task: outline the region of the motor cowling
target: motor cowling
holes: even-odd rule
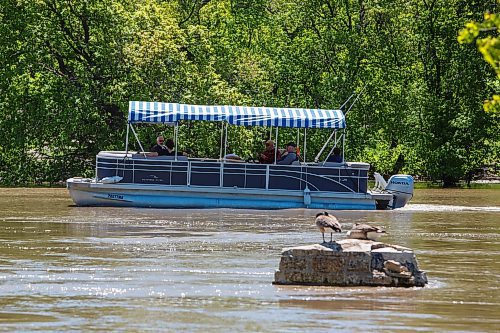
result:
[[[413,196],[414,188],[414,178],[410,175],[403,175],[400,174],[391,176],[385,189],[389,193],[393,194],[393,200],[389,203],[389,207],[396,208],[400,208],[405,206],[410,200]]]

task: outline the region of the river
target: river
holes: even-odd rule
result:
[[[276,286],[272,284],[282,248],[322,242],[321,235],[314,225],[316,211],[300,209],[272,211],[218,209],[208,210],[172,210],[128,208],[97,208],[75,207],[65,189],[38,189],[0,189],[0,331],[87,331],[258,332],[362,332],[370,331],[420,332],[453,331],[491,332],[500,330],[500,190],[417,190],[410,206],[394,211],[340,211],[335,213],[347,230],[354,222],[370,222],[385,227],[388,234],[383,241],[414,248],[421,269],[427,271],[429,283],[425,288],[338,287]]]

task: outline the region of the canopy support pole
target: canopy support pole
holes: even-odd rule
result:
[[[141,150],[141,151],[146,158],[146,155],[143,147],[132,125],[133,124],[130,124],[130,128],[132,131],[136,139],[136,140],[138,143]]]
[[[321,155],[326,148],[326,147],[334,135],[336,135],[336,130],[334,130],[331,134],[328,139],[323,146],[320,151],[316,156],[314,159],[314,162],[318,162]]]
[[[227,154],[227,145],[228,139],[227,141],[228,137],[227,139],[228,125],[230,124],[226,123],[225,125],[225,129],[224,144],[224,158]]]
[[[356,97],[352,104],[351,104],[349,108],[344,114],[345,117],[347,114],[352,108],[356,103],[358,99],[359,99],[366,88],[366,84],[361,91]],[[344,102],[344,104],[343,107],[345,104]]]
[[[345,162],[345,145],[346,133],[344,129],[344,133],[342,135],[343,142],[342,145],[342,162]]]
[[[305,164],[306,162],[307,145],[307,128],[304,128],[304,154],[303,158]]]
[[[342,110],[342,109],[349,101],[356,93],[357,92],[353,92],[349,98],[345,101],[339,109]]]
[[[275,154],[274,163],[276,166],[277,162],[277,158],[278,144],[278,128],[280,127],[276,127],[275,142]]]
[[[343,133],[340,138],[337,139],[337,133],[335,133],[334,145],[333,146],[326,157],[324,161],[325,162],[331,155],[333,151],[337,146],[339,142],[344,136]],[[342,152],[342,161],[344,161],[344,155]],[[343,142],[342,146],[344,147],[344,143]]]
[[[297,138],[296,142],[297,148],[298,146],[300,150],[300,128],[297,128]]]
[[[126,152],[126,156],[128,153],[129,137],[130,125],[131,127],[130,123],[127,123],[126,140],[125,139]]]
[[[222,160],[223,146],[223,142],[224,126],[224,122],[221,122],[222,127],[221,128],[220,146],[220,155],[219,159]]]
[[[178,126],[177,121],[174,126],[174,141],[175,145],[174,156],[175,156],[174,160],[177,161],[178,152],[177,148],[178,150]]]

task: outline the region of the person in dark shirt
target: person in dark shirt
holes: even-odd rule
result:
[[[259,157],[259,162],[263,164],[273,164],[275,159],[275,154],[276,152],[277,156],[278,161],[281,157],[281,153],[279,151],[275,152],[275,145],[273,140],[269,140],[265,142],[265,147],[266,145],[265,151],[260,154]]]
[[[296,151],[296,144],[293,142],[289,142],[286,146],[286,150],[281,157],[276,163],[280,165],[291,165],[294,161],[298,160],[297,154]]]
[[[148,155],[153,157],[156,156],[165,156],[169,155],[169,151],[164,143],[165,143],[164,137],[161,135],[159,135],[156,140],[156,144],[151,147],[151,154]]]
[[[167,156],[174,156],[176,155],[175,148],[175,144],[173,140],[174,139],[168,139],[166,140],[165,145],[167,149],[167,153],[164,154]],[[179,155],[183,155],[181,154],[176,154]]]
[[[329,156],[327,160],[325,161],[327,162],[342,163],[343,161],[341,154],[341,150],[337,147],[336,146],[333,150],[333,154]]]
[[[148,156],[175,156],[176,154],[175,149],[175,145],[174,140],[170,138],[165,141],[163,135],[162,137],[161,135],[157,137],[157,142],[151,149],[151,154]],[[178,156],[185,155],[184,153],[177,153]]]

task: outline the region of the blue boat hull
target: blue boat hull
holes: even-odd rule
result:
[[[385,207],[392,198],[392,194],[374,193],[367,190],[369,164],[356,162],[325,164],[272,165],[245,163],[166,156],[149,158],[142,155],[119,152],[102,152],[97,156],[96,177],[92,179],[72,178],[67,180],[67,186],[74,201],[79,206],[111,206],[173,208],[225,208],[270,209],[305,208],[333,210],[371,210]]]
[[[370,193],[363,194],[357,193],[348,194],[342,193],[324,193],[318,192],[310,193],[303,191],[254,190],[233,188],[228,189],[224,188],[219,189],[199,187],[150,185],[136,184],[105,184],[76,178],[67,180],[67,186],[74,201],[79,206],[112,206],[135,207],[174,208],[234,208],[257,209],[273,209],[306,208],[336,210],[372,210],[376,208],[376,200]]]

